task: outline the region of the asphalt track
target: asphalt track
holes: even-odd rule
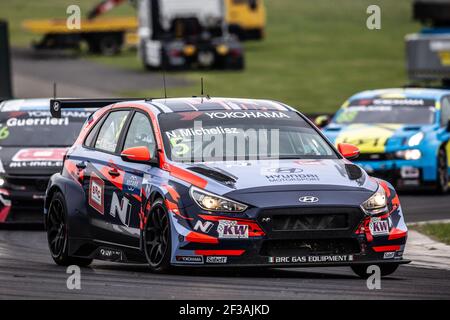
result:
[[[15,96],[19,98],[27,98],[48,97],[53,95],[53,82],[58,83],[58,97],[100,98],[115,97],[121,96],[123,93],[160,89],[162,94],[163,81],[161,73],[145,71],[144,69],[132,70],[101,64],[85,59],[81,59],[69,54],[57,53],[51,53],[39,54],[30,49],[18,48],[12,48],[12,65]],[[166,83],[168,88],[191,84],[186,79],[168,74],[166,78]]]
[[[169,275],[151,274],[144,265],[129,265],[100,262],[96,262],[89,268],[81,269],[81,290],[68,290],[66,284],[67,278],[66,269],[55,265],[49,256],[45,233],[40,231],[0,230],[0,299],[183,299],[231,299],[235,300],[256,299],[450,299],[450,271],[434,269],[425,269],[409,266],[401,266],[395,274],[382,280],[380,290],[367,290],[366,281],[355,276],[349,268],[260,269],[180,269]],[[450,196],[418,195],[412,194],[400,196],[405,208],[405,216],[408,222],[450,218]]]

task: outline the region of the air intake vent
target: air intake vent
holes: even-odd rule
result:
[[[211,168],[206,166],[200,165],[198,166],[194,166],[187,168],[190,170],[198,173],[215,180],[228,186],[234,186],[238,178],[217,168]]]

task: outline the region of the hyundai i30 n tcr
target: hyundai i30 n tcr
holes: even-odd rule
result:
[[[219,98],[178,98],[113,103],[96,111],[87,121],[75,143],[65,155],[63,170],[52,176],[46,195],[45,215],[50,251],[56,263],[62,265],[76,264],[87,265],[94,259],[122,262],[146,262],[153,271],[164,271],[174,266],[263,266],[267,267],[330,266],[351,266],[357,274],[364,276],[367,266],[373,264],[380,266],[383,276],[394,272],[399,264],[409,262],[402,258],[407,232],[398,196],[390,183],[369,177],[361,168],[347,160],[358,155],[358,148],[341,143],[336,150],[310,121],[292,108],[275,101]],[[53,115],[58,116],[62,109],[80,105],[76,100],[57,100],[52,102]]]
[[[73,144],[83,124],[90,113],[85,110],[74,110],[64,111],[60,119],[52,118],[49,109],[49,99],[28,99],[24,100],[10,100],[0,103],[0,224],[35,223],[42,223],[42,211],[45,192],[50,176],[61,169],[63,157],[67,148]]]
[[[329,139],[337,144],[345,142],[353,144],[359,147],[361,153],[356,162],[364,168],[369,174],[389,181],[400,188],[432,187],[440,193],[447,192],[449,187],[450,165],[450,90],[432,89],[412,89],[387,89],[361,92],[351,97],[336,114],[329,125],[324,128],[324,133]]]

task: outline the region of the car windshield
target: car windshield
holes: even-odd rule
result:
[[[360,100],[352,101],[349,106],[341,109],[334,117],[332,122],[338,124],[375,124],[379,123],[398,124],[433,124],[435,117],[435,100],[413,99],[402,99],[398,100],[386,99],[376,99],[374,100]]]
[[[0,112],[0,146],[7,147],[60,147],[71,146],[76,139],[84,123],[89,116],[91,112],[87,110],[83,110],[63,111],[61,119],[52,118],[49,111],[38,111],[29,110],[25,111],[20,111]]]
[[[171,160],[185,162],[229,161],[244,160],[275,159],[334,159],[338,157],[335,152],[319,133],[300,116],[294,112],[266,111],[229,111],[184,112],[161,114],[159,118],[166,154]]]

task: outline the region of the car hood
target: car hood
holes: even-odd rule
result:
[[[434,126],[430,125],[413,125],[391,124],[354,124],[342,126],[341,125],[331,124],[324,129],[324,133],[334,144],[343,143],[349,143],[358,147],[361,153],[381,153],[395,149],[404,146],[410,137],[419,132],[426,133],[433,130]]]
[[[284,160],[272,161],[268,160],[254,161],[230,162],[211,162],[190,164],[185,168],[207,180],[209,182],[207,186],[210,191],[222,194],[228,191],[255,188],[270,188],[274,187],[278,190],[289,189],[304,190],[325,189],[330,190],[359,189],[376,190],[376,184],[372,179],[368,179],[367,174],[357,166],[345,160],[339,159],[327,159],[325,160]]]
[[[14,147],[0,147],[0,174],[7,175],[50,175],[59,171],[62,166],[63,157],[67,149],[68,148],[46,148],[32,147],[28,148]]]

